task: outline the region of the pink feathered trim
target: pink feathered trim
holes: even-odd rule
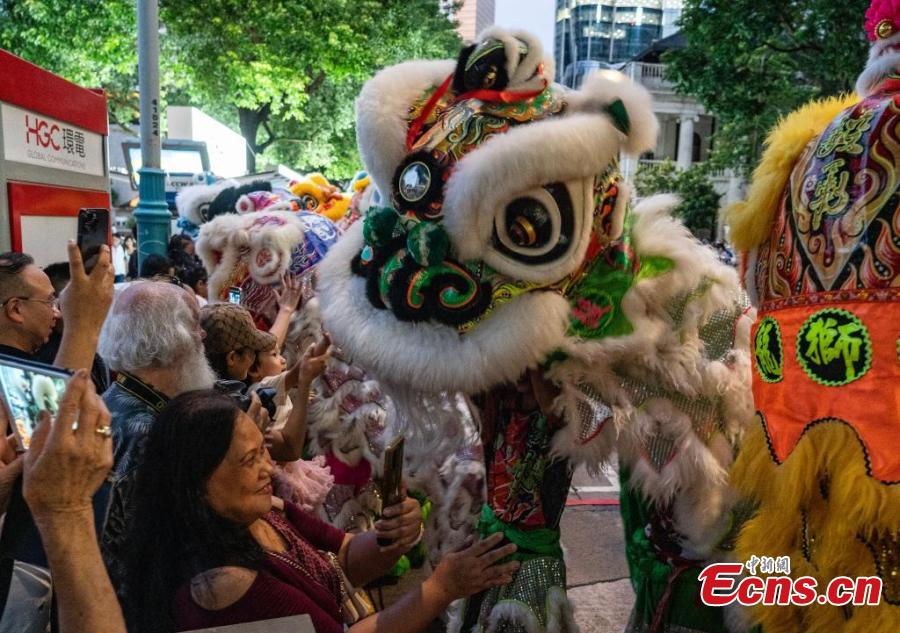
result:
[[[324,502],[334,483],[334,478],[329,467],[325,463],[325,457],[317,456],[310,460],[301,460],[281,464],[277,467],[273,484],[275,495],[296,505],[306,512],[315,512]]]

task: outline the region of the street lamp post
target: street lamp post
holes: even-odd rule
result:
[[[166,254],[170,233],[171,217],[165,197],[165,173],[161,168],[161,119],[159,105],[159,25],[157,0],[137,0],[138,64],[140,103],[140,129],[142,166],[139,170],[139,202],[134,214],[137,226],[138,258],[140,266],[148,254]]]

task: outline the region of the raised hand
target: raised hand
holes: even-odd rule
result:
[[[292,370],[296,375],[298,385],[305,386],[309,386],[316,377],[320,375],[324,370],[331,353],[331,342],[328,335],[324,334],[322,339],[308,347]]]
[[[62,399],[56,420],[51,421],[50,413],[42,412],[40,422],[32,437],[29,449],[24,457],[24,474],[23,495],[32,513],[40,526],[41,520],[91,510],[92,498],[113,465],[113,458],[110,423],[111,417],[104,403],[98,396],[86,370],[80,370],[70,380]]]
[[[60,310],[64,323],[64,333],[54,364],[60,367],[78,369],[91,367],[96,351],[98,337],[114,296],[114,274],[109,248],[105,245],[101,246],[95,266],[89,276],[85,271],[80,251],[75,241],[70,240],[67,245],[70,270],[70,281],[60,296]]]
[[[280,310],[292,313],[298,308],[301,299],[303,295],[302,288],[302,283],[300,279],[290,274],[290,272],[286,272],[282,280],[282,287],[280,291],[275,291],[276,298],[279,305]]]
[[[406,488],[404,483],[402,491],[404,498],[401,502],[383,509],[381,519],[375,523],[375,530],[377,538],[392,540],[391,544],[381,549],[385,552],[396,552],[400,554],[406,553],[418,543],[423,529],[421,506],[416,499],[406,496]]]
[[[109,247],[105,245],[101,246],[96,263],[90,274],[86,273],[80,250],[75,241],[71,240],[67,244],[70,272],[70,280],[60,296],[60,310],[67,327],[80,327],[99,332],[113,299],[114,291],[113,285],[114,274]]]

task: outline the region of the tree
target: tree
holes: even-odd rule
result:
[[[253,169],[257,156],[281,142],[284,154],[302,160],[345,165],[348,152],[352,154],[352,100],[363,79],[379,68],[407,56],[433,57],[451,55],[460,45],[450,19],[439,8],[439,0],[272,0],[267,2],[240,0],[163,0],[161,14],[180,74],[188,77],[189,95],[203,103],[218,103],[236,108],[237,123],[247,142],[248,165]],[[324,156],[317,126],[325,126],[326,135],[339,146],[331,148],[344,155],[336,161]]]
[[[675,193],[681,198],[681,202],[674,212],[675,216],[680,218],[691,232],[698,237],[710,239],[714,236],[721,195],[716,191],[709,179],[707,164],[696,164],[685,170],[679,170],[672,161],[667,160],[657,164],[641,164],[635,175],[635,186],[638,196],[644,197],[659,193]]]
[[[353,101],[364,80],[380,68],[404,59],[455,56],[460,41],[439,0],[160,0],[161,38],[161,98],[164,103],[197,106],[241,132],[247,141],[248,165],[252,171],[260,154],[272,161],[287,160],[300,168],[328,169],[332,177],[349,177],[358,167],[354,130]],[[112,121],[127,126],[138,116],[135,4],[131,0],[0,0],[0,46],[77,83],[107,89]]]
[[[136,16],[134,4],[130,2],[99,2],[48,0],[0,0],[0,47],[54,72],[74,82],[91,87],[101,87],[107,90],[110,116],[113,122],[128,125],[137,115],[139,109],[136,88]]]
[[[663,58],[669,76],[679,91],[694,96],[717,118],[719,126],[715,138],[714,161],[721,166],[735,167],[747,173],[758,161],[766,135],[779,118],[812,99],[851,91],[866,58],[867,44],[862,24],[869,0],[783,0],[778,2],[751,0],[686,0],[680,26],[686,41],[684,49],[669,51]]]

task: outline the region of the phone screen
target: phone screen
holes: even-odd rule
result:
[[[24,362],[8,357],[0,356],[0,393],[14,432],[21,448],[28,450],[34,430],[38,424],[40,411],[47,410],[53,417],[58,413],[59,405],[71,374],[64,370],[47,365]]]
[[[242,297],[242,292],[241,288],[237,287],[230,287],[228,291],[228,301],[231,303],[240,305]]]
[[[108,244],[110,220],[110,214],[108,209],[96,208],[83,208],[79,210],[78,221],[77,243],[80,250],[86,271],[90,271],[96,263],[101,245]]]

